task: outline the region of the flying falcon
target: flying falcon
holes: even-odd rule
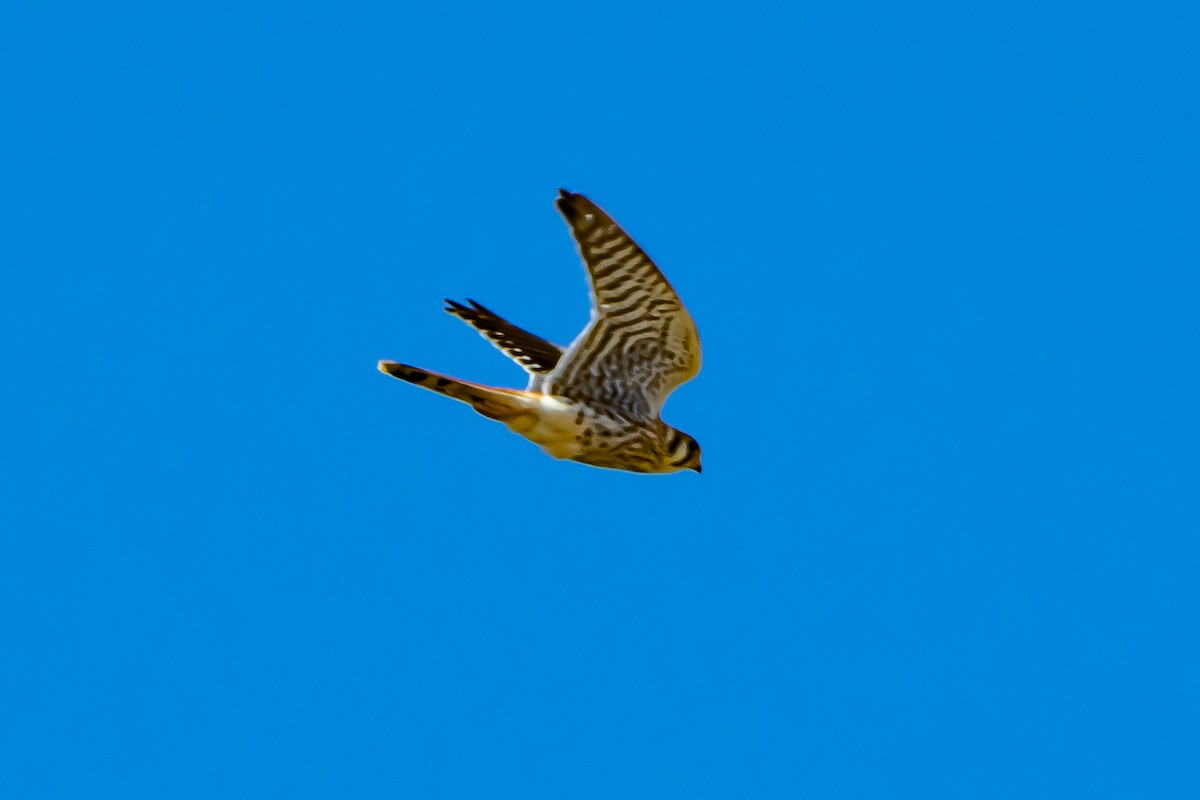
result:
[[[701,449],[695,438],[663,423],[659,414],[668,394],[698,373],[701,364],[700,343],[694,322],[661,272],[639,247],[604,211],[584,196],[563,189],[555,204],[568,224],[588,273],[592,305],[591,320],[566,350],[512,324],[473,300],[466,305],[446,299],[446,311],[470,324],[530,375],[525,391],[484,386],[386,360],[377,363],[381,372],[471,405],[479,414],[504,423],[510,430],[538,444],[549,455],[595,466],[644,473],[665,473],[688,469],[701,472]]]

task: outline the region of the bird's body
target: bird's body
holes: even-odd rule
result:
[[[509,429],[539,445],[549,455],[597,466],[646,473],[700,470],[700,448],[693,438],[663,423],[658,414],[669,392],[698,373],[700,362],[699,340],[694,324],[674,292],[650,259],[605,213],[581,195],[562,190],[557,205],[570,226],[589,274],[593,304],[592,319],[568,349],[561,348],[512,324],[472,300],[468,306],[447,300],[447,311],[469,323],[528,372],[530,381],[524,391],[483,386],[389,361],[379,362],[380,371],[469,404],[480,414],[504,423]]]

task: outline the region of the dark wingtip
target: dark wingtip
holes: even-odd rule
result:
[[[573,221],[578,218],[579,212],[574,202],[580,196],[563,188],[559,188],[559,196],[555,201],[556,206],[562,215],[569,221]]]

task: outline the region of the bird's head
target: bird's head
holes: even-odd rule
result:
[[[665,437],[666,451],[667,471],[675,471],[689,469],[701,473],[701,448],[697,441],[688,434],[673,428],[668,428]]]

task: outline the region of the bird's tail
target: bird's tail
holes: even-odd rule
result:
[[[515,422],[518,428],[524,417],[531,415],[532,411],[522,392],[479,385],[391,361],[380,360],[377,367],[381,372],[471,405],[479,414],[505,423],[513,428]]]

